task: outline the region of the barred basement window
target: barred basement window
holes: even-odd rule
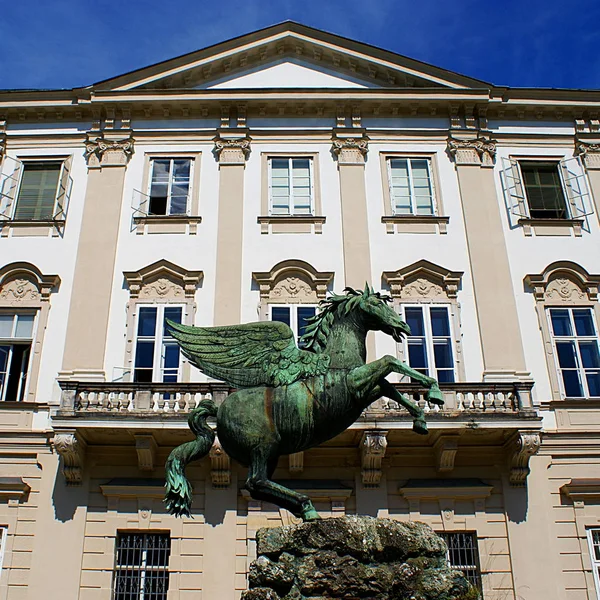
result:
[[[444,532],[439,535],[445,540],[448,547],[448,563],[451,568],[462,572],[470,583],[482,593],[482,585],[476,534],[467,532]]]
[[[596,597],[600,600],[600,529],[597,528],[587,530],[587,534],[590,552],[595,585],[596,587]]]
[[[166,600],[169,582],[169,575],[168,566],[170,554],[170,538],[168,533],[131,533],[123,532],[118,535],[116,553],[116,562],[114,584],[114,600]]]

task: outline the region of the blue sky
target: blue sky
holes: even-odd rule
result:
[[[2,23],[0,39],[0,88],[67,88],[83,86],[179,55],[288,19],[377,46],[499,85],[532,87],[600,88],[600,0],[594,0],[429,0],[193,0],[144,0],[26,0],[19,2],[5,2],[0,13]]]

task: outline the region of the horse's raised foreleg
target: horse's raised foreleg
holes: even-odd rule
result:
[[[276,457],[268,457],[259,448],[253,453],[250,463],[247,481],[245,486],[254,499],[268,501],[288,510],[305,521],[315,520],[320,518],[308,496],[298,493],[272,481],[269,478],[273,471],[276,464]]]
[[[413,418],[413,430],[417,433],[424,435],[428,433],[424,412],[418,405],[402,394],[389,382],[384,378],[379,381],[379,387],[383,395],[397,402],[406,408]]]

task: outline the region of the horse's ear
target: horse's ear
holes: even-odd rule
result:
[[[370,295],[371,291],[369,287],[368,282],[365,282],[365,287],[363,293],[364,296],[366,296]]]

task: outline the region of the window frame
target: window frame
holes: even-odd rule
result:
[[[427,376],[433,377],[437,380],[437,368],[434,364],[435,359],[434,338],[439,338],[442,336],[433,336],[431,329],[431,308],[445,308],[448,321],[449,331],[448,339],[449,339],[452,352],[452,364],[453,382],[448,383],[456,383],[459,379],[459,366],[457,363],[457,351],[453,320],[453,306],[451,302],[403,302],[399,304],[399,309],[402,319],[406,322],[406,308],[419,308],[427,312],[428,318],[423,315],[425,347],[427,352]],[[410,367],[409,350],[409,337],[405,336],[402,342],[404,360]],[[441,370],[449,371],[449,368],[443,367]]]
[[[145,594],[144,585],[148,571],[160,572],[166,573],[166,588],[162,599],[166,600],[168,596],[170,577],[171,572],[169,568],[169,564],[171,560],[172,542],[171,531],[149,531],[127,530],[118,530],[115,542],[112,591],[112,598],[117,598],[117,584],[120,572],[129,572],[140,573],[140,589],[135,600],[145,600]],[[153,568],[143,563],[147,562],[148,546],[147,542],[140,553],[141,555],[140,565],[119,565],[118,559],[120,547],[119,544],[121,536],[129,536],[127,535],[140,536],[145,540],[150,536],[165,536],[168,540],[168,547],[166,553],[166,564]],[[150,594],[153,598],[155,594]]]
[[[147,213],[149,217],[187,217],[191,216],[191,202],[193,190],[194,174],[195,161],[193,157],[179,156],[168,155],[170,156],[153,156],[149,158],[149,173],[147,185],[145,193],[147,195],[149,204]],[[164,214],[160,213],[149,213],[153,180],[154,166],[156,160],[170,160],[167,200],[166,201],[166,211]],[[186,210],[182,213],[172,213],[170,210],[172,203],[173,165],[175,160],[190,160],[190,165],[188,183],[188,192],[186,200]]]
[[[479,547],[479,539],[476,531],[461,531],[448,531],[438,532],[438,535],[443,538],[446,543],[448,550],[447,555],[446,555],[448,567],[454,570],[464,572],[465,567],[475,572],[475,584],[465,575],[467,579],[479,592],[480,596],[480,600],[483,600],[483,579],[481,569],[481,563]],[[447,538],[455,535],[470,535],[473,542],[474,556],[475,560],[472,566],[462,565],[452,565],[451,558],[450,548],[448,544]]]
[[[593,535],[594,531],[598,533],[598,544],[600,549],[600,527],[588,527],[586,530],[586,534],[590,556],[590,562],[592,566],[594,582],[596,587],[595,591],[597,600],[600,600],[600,559],[595,558]]]
[[[302,216],[315,217],[315,192],[314,157],[310,155],[298,155],[292,154],[287,156],[281,156],[269,155],[267,159],[268,193],[268,215],[271,217],[297,217]],[[273,196],[272,191],[273,189],[272,160],[288,160],[288,165],[289,181],[288,212],[274,212],[273,207]],[[293,192],[294,188],[293,181],[294,177],[293,172],[293,160],[309,160],[310,198],[309,212],[296,212]]]
[[[396,156],[390,155],[386,157],[388,187],[390,202],[390,207],[391,215],[397,217],[407,216],[424,217],[433,217],[438,216],[437,202],[436,199],[437,195],[436,184],[433,174],[432,159],[430,156]],[[398,212],[393,199],[392,168],[392,160],[406,160],[410,193],[409,198],[410,208],[410,212],[406,213]],[[418,213],[418,208],[416,205],[416,196],[413,181],[413,172],[412,161],[422,160],[427,162],[428,168],[428,178],[430,186],[432,213]]]
[[[166,308],[181,308],[181,322],[185,323],[186,316],[188,307],[185,302],[162,303],[140,302],[136,304],[133,321],[132,358],[131,378],[135,383],[136,369],[136,361],[137,357],[139,336],[138,331],[140,310],[143,308],[152,308],[157,310],[156,314],[155,335],[151,338],[154,342],[153,360],[152,369],[152,383],[164,383],[165,369],[163,365],[164,361],[163,350],[165,346],[165,341],[164,330],[162,326],[164,322],[164,313]],[[179,354],[179,364],[177,368],[177,379],[175,383],[181,383],[183,375],[183,356],[181,352]],[[144,340],[146,338],[151,339],[147,336],[143,336]],[[160,379],[154,379],[158,375]],[[173,345],[177,345],[174,340]]]
[[[593,396],[589,394],[589,389],[585,373],[586,370],[582,363],[580,350],[577,341],[581,340],[588,341],[594,340],[600,353],[600,335],[598,327],[598,321],[594,310],[592,306],[563,305],[563,306],[550,305],[546,307],[546,313],[547,325],[551,340],[554,353],[554,361],[561,397],[564,399],[572,399],[576,400],[587,399],[600,399],[600,395]],[[562,374],[563,367],[560,366],[557,344],[557,337],[559,341],[563,340],[573,342],[578,366],[575,367],[579,380],[584,396],[567,396]],[[573,313],[574,310],[585,310],[590,312],[595,332],[595,336],[578,336],[575,329]],[[572,331],[574,335],[569,336],[555,336],[551,316],[551,310],[567,310],[569,314],[569,319]]]
[[[320,306],[316,303],[273,303],[268,303],[267,310],[267,320],[273,321],[272,314],[272,308],[290,308],[290,327],[295,337],[296,343],[300,349],[300,337],[298,329],[298,308],[315,308],[315,313],[316,315]]]
[[[531,157],[513,157],[517,162],[522,189],[523,196],[525,203],[524,208],[529,219],[536,220],[543,220],[550,219],[558,221],[566,221],[574,219],[574,209],[569,197],[561,166],[561,162],[564,158],[558,159],[554,157],[546,157],[542,156],[537,158]],[[526,186],[522,168],[523,163],[528,163],[553,164],[556,168],[560,183],[560,189],[565,205],[566,217],[532,217],[531,212],[531,205]]]

